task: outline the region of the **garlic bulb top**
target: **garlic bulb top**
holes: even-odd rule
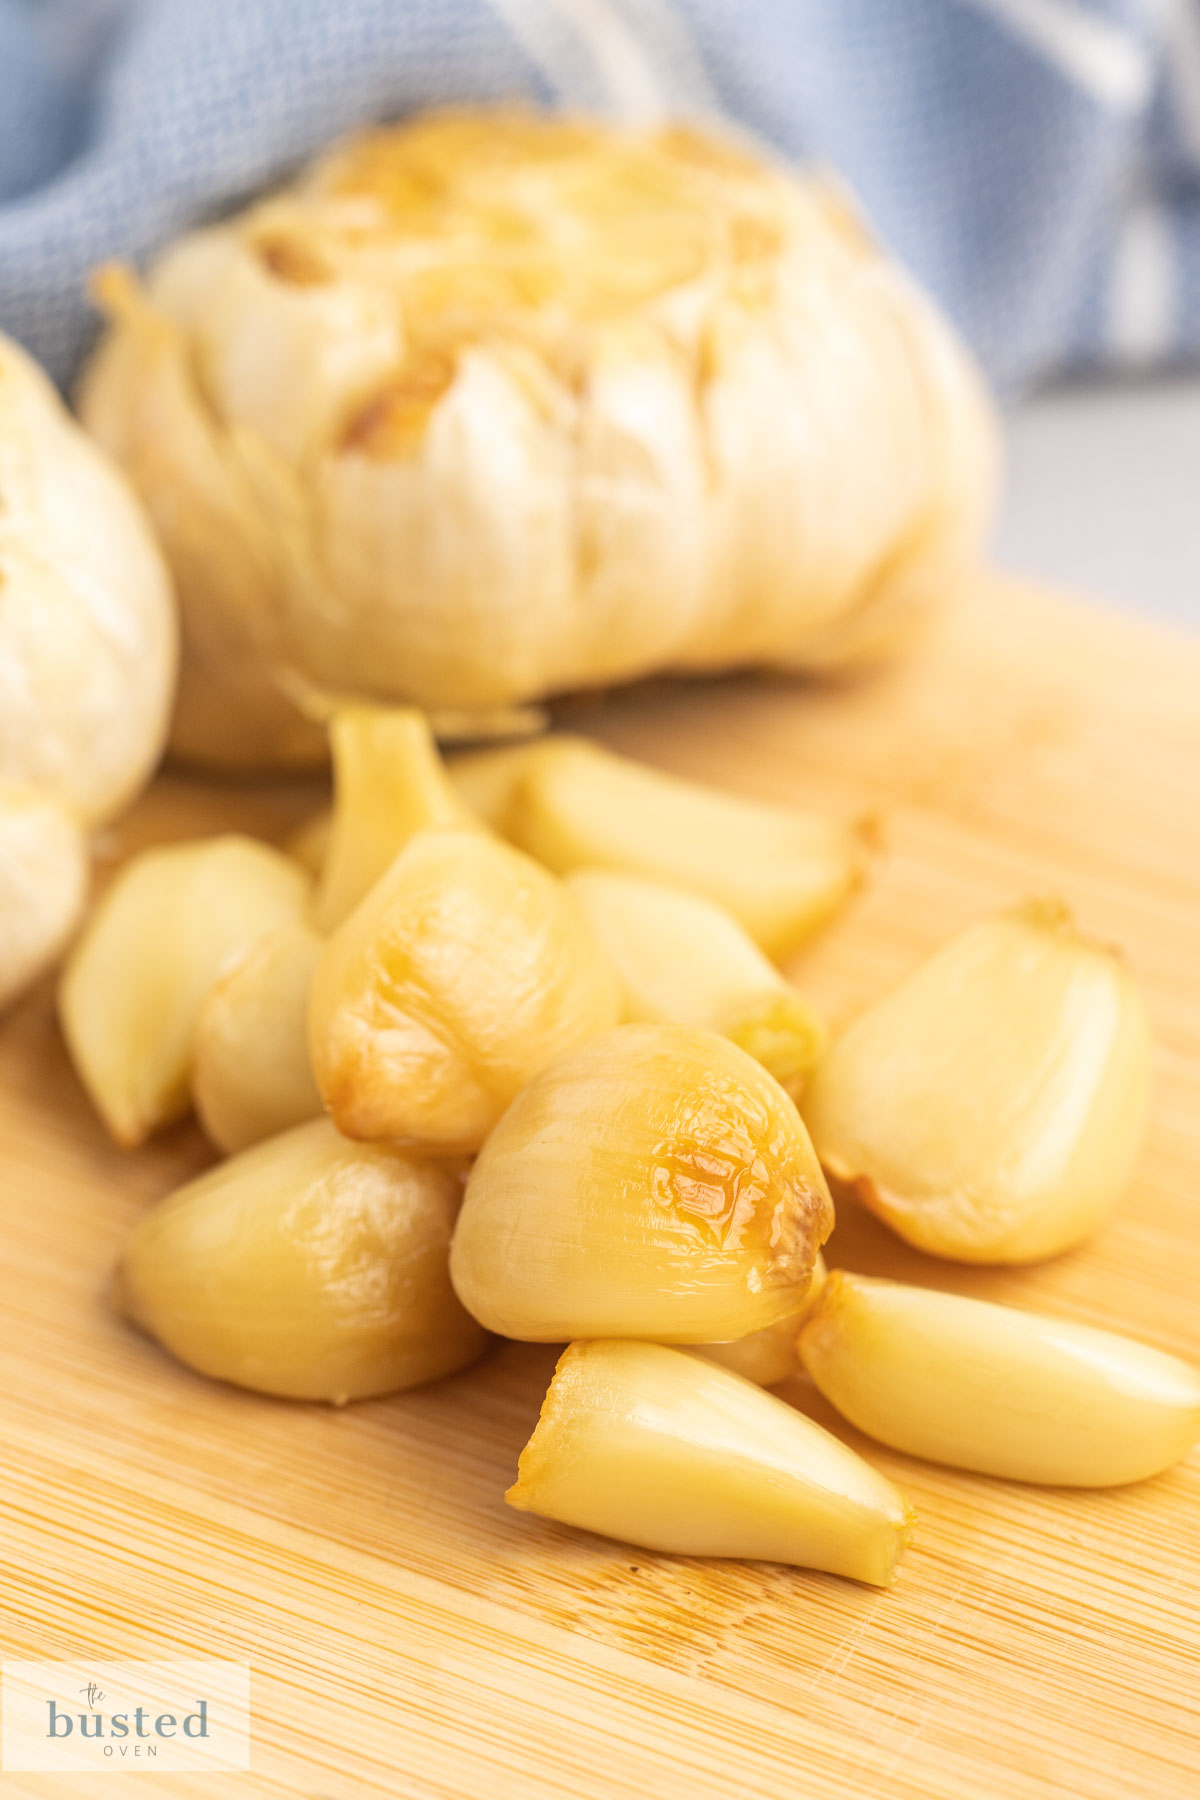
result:
[[[842,661],[894,636],[974,551],[986,502],[992,437],[967,360],[926,302],[869,241],[835,189],[683,128],[635,134],[564,119],[471,111],[434,114],[337,145],[289,190],[177,243],[152,272],[146,293],[116,270],[101,284],[115,324],[85,383],[83,418],[128,467],[155,516],[182,595],[186,653],[176,744],[204,760],[237,764],[316,759],[324,745],[290,703],[298,677],[336,690],[478,713],[662,668]]]

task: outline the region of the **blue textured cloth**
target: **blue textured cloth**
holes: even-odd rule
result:
[[[1075,363],[1152,366],[1200,351],[1200,0],[0,0],[0,322],[66,380],[93,328],[83,291],[88,269],[113,254],[142,259],[183,227],[238,202],[345,129],[447,100],[519,97],[637,120],[662,115],[731,116],[791,157],[827,160],[847,177],[881,235],[939,296],[1003,388]]]

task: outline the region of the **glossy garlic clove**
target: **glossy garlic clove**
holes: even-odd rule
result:
[[[561,883],[520,852],[475,831],[432,831],[416,837],[327,944],[314,980],[310,1008],[310,1044],[316,1078],[326,1104],[341,1129],[353,1138],[391,1138],[445,1152],[477,1149],[513,1097],[558,1051],[613,1023],[618,1007],[615,979],[576,905]]]
[[[625,1339],[573,1343],[560,1359],[536,1428],[520,1459],[518,1480],[505,1497],[516,1508],[659,1551],[786,1562],[887,1587],[914,1524],[914,1514],[890,1482],[813,1421],[735,1374],[673,1349]]]
[[[395,1150],[349,1143],[327,1120],[316,1120],[247,1150],[184,1186],[141,1218],[117,1268],[118,1307],[186,1364],[204,1374],[281,1397],[337,1402],[406,1389],[462,1369],[482,1352],[487,1336],[459,1305],[448,1280],[447,1250],[462,1188],[457,1171]]]
[[[313,920],[319,931],[330,932],[345,919],[419,830],[439,826],[471,827],[477,821],[457,795],[446,774],[426,716],[416,709],[357,706],[340,707],[332,716],[329,727],[336,798],[313,906]]]
[[[507,818],[507,835],[559,874],[588,866],[615,869],[672,883],[704,894],[733,914],[768,955],[783,956],[824,923],[844,900],[858,877],[859,857],[852,832],[824,818],[723,793],[627,759],[581,740],[557,741],[543,742],[518,780]]]
[[[307,1014],[312,978],[324,947],[323,939],[305,924],[285,925],[256,942],[217,982],[200,1009],[193,1048],[192,1091],[199,1119],[211,1140],[226,1153],[235,1152],[322,1114],[323,1106],[312,1069],[308,1045]]]
[[[1022,1263],[1051,1255],[1085,1239],[1110,1212],[1129,1180],[1145,1125],[1150,1054],[1147,1022],[1139,990],[1120,953],[1082,937],[1064,906],[1047,901],[1031,903],[976,925],[952,939],[840,1035],[817,1070],[804,1099],[805,1118],[828,1172],[855,1186],[865,1203],[909,1242],[929,1252],[968,1261]]]
[[[800,1338],[803,1361],[818,1389],[859,1429],[898,1450],[981,1473],[1030,1482],[1077,1486],[1114,1486],[1154,1475],[1184,1456],[1200,1435],[1200,1375],[1186,1363],[1119,1335],[965,1297],[834,1271]]]
[[[828,1276],[824,1258],[818,1253],[809,1287],[798,1310],[775,1323],[737,1340],[695,1345],[692,1351],[763,1387],[771,1387],[800,1375],[803,1369],[799,1346],[801,1327],[814,1309]]]
[[[742,1337],[795,1312],[810,1284],[816,1253],[833,1226],[833,1209],[821,1171],[795,1107],[766,1071],[728,1041],[691,1027],[635,1024],[620,1026],[557,1058],[519,1094],[486,1142],[472,1171],[452,1250],[452,1277],[462,1301],[481,1322],[509,1337],[553,1342],[578,1337],[632,1337],[664,1342],[698,1343]]]
[[[799,1097],[823,1047],[824,1031],[818,1016],[773,965],[735,917],[706,897],[663,882],[606,870],[583,869],[567,880],[618,975],[627,1020],[691,1024],[728,1036],[763,1064],[794,1099]]]
[[[481,820],[500,835],[507,836],[507,825],[518,782],[546,744],[587,743],[584,739],[557,732],[551,737],[533,737],[517,743],[488,746],[481,749],[460,752],[447,758],[447,772],[459,799]]]
[[[309,885],[305,872],[280,852],[248,838],[230,835],[146,851],[125,865],[101,899],[67,961],[60,989],[60,1015],[74,1065],[106,1125],[117,1142],[131,1147],[188,1110],[194,1034],[200,1008],[223,967],[269,931],[299,919],[307,905]]]

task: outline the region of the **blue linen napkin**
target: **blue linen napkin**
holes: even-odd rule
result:
[[[432,103],[517,97],[639,121],[665,115],[730,116],[790,157],[829,161],[848,179],[879,233],[939,296],[1004,390],[1072,365],[1149,366],[1193,356],[1200,349],[1200,0],[0,0],[0,323],[66,381],[94,326],[83,291],[88,270],[113,254],[142,260],[183,227],[241,201],[343,130]]]

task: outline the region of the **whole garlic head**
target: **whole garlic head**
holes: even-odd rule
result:
[[[968,361],[926,301],[869,240],[835,188],[681,127],[636,134],[562,118],[467,110],[432,114],[337,145],[290,189],[177,243],[140,288],[117,270],[100,284],[114,324],[84,383],[83,419],[127,467],[155,517],[181,593],[186,651],[174,742],[186,755],[228,765],[315,761],[325,747],[288,698],[304,685],[481,716],[560,690],[615,682],[660,669],[844,662],[891,642],[973,557],[990,489],[991,423]]]
[[[124,478],[70,418],[49,380],[17,346],[0,334],[0,945],[0,1005],[12,998],[52,961],[80,917],[86,886],[85,828],[110,818],[133,797],[154,767],[164,743],[176,669],[176,626],[167,570],[138,502]]]

